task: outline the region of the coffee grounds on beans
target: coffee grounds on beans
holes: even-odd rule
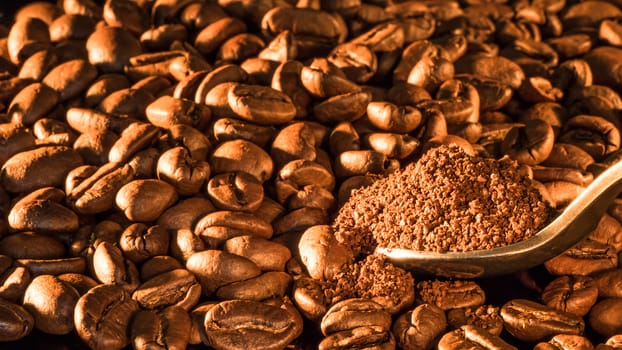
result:
[[[379,178],[370,186],[354,190],[348,201],[340,208],[333,222],[333,229],[338,240],[351,247],[356,254],[370,254],[377,245],[393,248],[406,248],[421,251],[448,252],[459,252],[488,249],[512,244],[529,238],[549,221],[552,210],[542,199],[536,188],[531,185],[531,180],[520,171],[516,162],[506,157],[499,160],[469,155],[457,146],[441,146],[429,150],[417,161],[385,177]]]
[[[376,298],[387,298],[394,304],[400,304],[403,296],[411,294],[415,287],[414,283],[414,279],[409,272],[392,264],[382,255],[372,254],[359,261],[346,265],[333,278],[326,281],[324,287],[324,293],[327,299],[333,304],[339,301],[350,298],[365,298],[374,300]]]

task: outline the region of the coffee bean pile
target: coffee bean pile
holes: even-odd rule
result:
[[[333,220],[357,188],[378,186],[390,176],[403,176],[419,163],[428,175],[416,177],[422,186],[445,188],[464,177],[453,178],[449,163],[455,161],[457,174],[479,174],[507,200],[512,186],[522,191],[526,180],[514,173],[506,185],[488,175],[519,167],[549,206],[560,211],[605,169],[621,159],[621,121],[622,3],[618,0],[252,0],[52,0],[9,2],[23,7],[0,24],[0,348],[17,349],[283,349],[460,349],[464,348],[507,349],[616,349],[622,336],[622,270],[618,264],[622,245],[622,200],[615,200],[594,231],[573,248],[528,272],[473,281],[417,276],[370,252],[378,237],[365,233],[353,248],[334,233]],[[510,225],[535,227],[545,216],[508,212],[502,219]],[[463,188],[464,212],[486,212],[485,196],[472,199],[475,187]],[[359,218],[371,223],[377,209],[357,210]],[[430,194],[456,202],[453,189],[441,194],[435,189]],[[489,233],[503,243],[518,238]],[[403,196],[390,187],[386,195]],[[498,213],[516,206],[507,202]]]
[[[333,225],[336,237],[354,250],[369,253],[376,245],[436,252],[481,250],[508,245],[529,238],[548,222],[552,211],[542,200],[539,191],[531,186],[531,180],[519,173],[518,163],[507,158],[497,160],[470,156],[458,147],[441,146],[430,150],[422,155],[416,163],[412,163],[365,188],[354,191],[347,202],[340,208]],[[364,246],[370,241],[376,244]]]

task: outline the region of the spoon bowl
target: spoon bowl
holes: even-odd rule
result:
[[[416,274],[432,275],[448,277],[465,278],[487,277],[523,271],[538,265],[562,253],[573,246],[594,229],[607,209],[613,201],[622,191],[622,160],[605,170],[575,199],[554,219],[547,225],[530,238],[510,245],[486,250],[479,250],[463,252],[446,252],[442,253],[398,248],[377,247],[375,251],[386,256],[391,262]]]

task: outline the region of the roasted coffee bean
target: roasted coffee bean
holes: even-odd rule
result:
[[[501,349],[506,350],[517,349],[517,348],[505,342],[501,338],[490,333],[485,330],[475,326],[467,325],[459,328],[442,336],[438,344],[438,350],[446,350],[467,348],[486,349]]]
[[[24,127],[17,127],[13,124],[7,123],[2,123],[0,126],[0,139],[3,141],[0,144],[0,164],[4,164],[9,158],[18,153],[30,149],[35,148],[35,137]]]
[[[343,346],[350,347],[360,346],[369,348],[390,349],[395,349],[395,340],[391,332],[385,330],[381,327],[375,326],[365,326],[339,332],[330,335],[322,340],[318,346],[318,349],[324,350],[333,349],[338,349]]]
[[[32,315],[24,308],[18,304],[15,304],[4,299],[0,298],[0,318],[0,324],[2,327],[3,331],[0,337],[1,341],[14,341],[28,336],[34,328],[35,321]]]
[[[43,332],[51,334],[67,334],[74,330],[74,320],[73,318],[74,308],[80,296],[76,290],[70,285],[60,280],[56,277],[48,275],[42,275],[34,278],[29,285],[24,294],[23,305],[33,316],[35,321],[35,327]]]
[[[140,223],[136,223],[127,227],[123,232],[119,240],[119,246],[125,257],[135,263],[140,263],[153,256],[160,255],[164,255],[168,252],[169,242],[169,233],[164,227],[156,225],[149,227]]]
[[[44,146],[35,149],[18,153],[14,155],[3,164],[0,175],[0,182],[4,188],[12,192],[19,192],[26,193],[36,189],[49,186],[57,187],[61,187],[67,174],[72,168],[82,165],[82,159],[76,151],[66,146]]]
[[[182,269],[183,265],[175,258],[169,255],[162,255],[153,257],[145,261],[141,266],[140,271],[141,281],[146,281],[153,277],[165,272],[172,271],[178,269]]]
[[[231,118],[221,118],[213,123],[213,133],[216,140],[220,142],[228,141],[238,139],[243,139],[254,143],[263,148],[273,139],[276,133],[276,129],[270,126],[262,126]]]
[[[258,266],[253,262],[243,257],[217,250],[204,250],[191,255],[186,262],[186,267],[189,271],[193,272],[201,285],[204,295],[210,295],[222,286],[235,282],[240,281],[259,276],[261,272]]]
[[[544,265],[551,274],[559,276],[568,274],[577,275],[589,275],[596,272],[616,268],[618,264],[618,258],[613,247],[609,245],[587,239],[580,242],[562,254],[544,263]]]
[[[243,349],[248,347],[259,348],[269,348],[281,349],[286,347],[291,341],[299,336],[302,331],[302,319],[295,309],[287,306],[272,305],[256,301],[242,300],[232,300],[219,303],[210,309],[205,316],[204,325],[207,337],[207,343],[216,348]]]
[[[551,350],[582,349],[589,350],[594,348],[591,342],[586,338],[582,336],[574,335],[559,334],[555,336],[547,343],[538,343],[534,348],[534,350]]]
[[[104,284],[96,286],[80,297],[76,305],[74,315],[74,321],[76,326],[76,330],[81,339],[90,347],[94,349],[121,349],[129,344],[130,340],[128,336],[128,331],[132,317],[139,309],[139,305],[135,300],[131,299],[129,293],[121,287],[114,285]]]
[[[602,297],[622,297],[622,290],[620,288],[622,281],[622,269],[618,268],[619,269],[615,269],[604,271],[593,276],[594,280],[594,284],[598,291],[598,295]]]
[[[374,126],[381,130],[398,133],[409,133],[419,126],[422,119],[421,113],[416,109],[409,106],[399,107],[390,103],[384,102],[372,102],[367,105],[367,114],[370,121]]]
[[[143,222],[154,221],[169,207],[177,201],[178,196],[174,188],[164,181],[151,179],[145,180],[135,180],[128,183],[119,189],[116,195],[115,200],[116,205],[121,209],[129,220]]]
[[[52,187],[44,187],[30,193],[15,203],[8,215],[8,224],[12,229],[20,231],[36,231],[41,233],[56,234],[75,232],[79,227],[79,220],[77,215],[71,210],[61,204],[64,197],[63,191]]]
[[[610,337],[622,333],[622,298],[607,298],[598,302],[591,310],[589,316],[589,325],[598,333],[606,337]]]
[[[59,100],[59,96],[57,92],[46,85],[39,83],[34,83],[25,87],[14,97],[6,113],[10,116],[12,123],[16,124],[31,125],[36,121],[41,118],[55,107]]]
[[[80,213],[87,214],[103,212],[110,209],[114,206],[116,194],[121,188],[132,180],[136,173],[129,165],[120,166],[116,163],[108,163],[98,168],[93,166],[84,166],[73,169],[68,175],[65,189],[67,193],[67,201]]]
[[[9,57],[12,63],[19,64],[36,52],[49,48],[51,46],[48,25],[43,21],[37,18],[29,17],[15,22],[8,34],[6,45]]]
[[[553,147],[554,141],[554,135],[553,130],[550,125],[543,121],[535,119],[527,122],[523,128],[512,128],[505,137],[501,145],[501,152],[507,154],[512,158],[524,164],[531,165],[536,165],[548,158]]]
[[[331,279],[347,264],[353,262],[354,258],[352,253],[348,247],[339,243],[335,237],[330,227],[326,225],[318,225],[307,228],[299,239],[298,248],[301,259],[311,277],[321,280]]]
[[[393,324],[392,328],[392,332],[395,337],[397,345],[405,349],[427,348],[431,347],[439,335],[444,331],[447,326],[447,319],[444,311],[433,304],[421,304],[412,310],[408,311],[397,318]]]
[[[210,168],[209,163],[202,161],[196,161],[192,159],[190,154],[186,148],[182,147],[175,147],[168,150],[160,155],[157,165],[157,174],[158,178],[174,186],[178,193],[185,196],[198,193],[210,176]]]
[[[193,274],[186,270],[181,268],[160,273],[148,279],[136,288],[132,294],[132,298],[139,302],[141,307],[148,309],[156,309],[172,305],[176,305],[181,307],[186,310],[190,310],[198,301],[201,294],[201,288]]]
[[[121,132],[120,137],[113,145],[110,150],[108,157],[109,161],[118,163],[127,161],[139,151],[145,149],[157,136],[159,132],[157,128],[149,124],[140,122],[136,122],[129,125]]]
[[[594,304],[595,304],[599,294],[599,291],[593,279],[589,277],[581,276],[561,276],[546,286],[542,294],[542,300],[548,306],[553,308],[580,316],[586,315]]]
[[[614,124],[601,117],[585,115],[577,115],[566,122],[559,141],[574,144],[580,147],[590,154],[595,160],[599,160],[608,154],[620,148],[620,132]]]
[[[106,242],[101,242],[95,249],[92,259],[92,265],[91,269],[94,277],[100,282],[106,284],[112,284],[119,285],[130,291],[135,290],[139,282],[138,270],[135,265],[124,257],[122,252],[118,247]]]
[[[290,287],[292,278],[288,273],[277,271],[268,271],[258,276],[241,281],[231,283],[221,287],[216,292],[217,298],[221,300],[250,300],[261,301],[272,298],[281,298],[285,296]]]
[[[75,289],[79,294],[81,296],[88,292],[92,288],[100,284],[95,280],[83,274],[73,273],[66,273],[55,276],[60,280],[70,285],[75,288]]]
[[[211,111],[203,105],[196,104],[190,100],[174,98],[170,96],[162,96],[147,106],[145,113],[149,121],[154,125],[166,129],[175,124],[186,124],[199,129],[203,129],[209,122],[211,117]]]
[[[301,276],[294,279],[294,282],[292,288],[293,301],[302,315],[311,320],[319,322],[326,312],[328,308],[328,303],[324,294],[321,282],[312,278],[304,276]]]
[[[191,322],[188,312],[177,306],[173,306],[158,310],[141,310],[135,313],[130,326],[130,338],[134,349],[151,349],[155,344],[168,349],[185,349],[189,341]]]
[[[326,336],[343,331],[349,330],[353,330],[360,327],[370,327],[374,326],[386,331],[390,329],[391,321],[390,314],[384,310],[382,306],[370,300],[364,299],[346,299],[331,306],[321,321],[321,327],[322,333]]]
[[[67,251],[67,248],[59,238],[30,231],[26,231],[5,236],[0,241],[0,254],[6,255],[16,259],[24,258],[39,259],[47,259],[63,257]]]
[[[556,310],[529,300],[521,299],[517,299],[506,303],[501,309],[501,316],[503,317],[505,329],[518,339],[526,341],[538,341],[557,334],[563,334],[582,335],[585,327],[584,320],[580,317],[566,312]]]
[[[212,171],[216,174],[239,171],[243,171],[252,175],[262,183],[270,178],[272,174],[274,166],[273,161],[267,153],[258,146],[248,141],[242,140],[224,141],[214,149],[209,161]]]
[[[86,269],[86,262],[84,258],[80,257],[71,257],[69,258],[45,259],[17,259],[14,261],[14,265],[24,267],[28,269],[31,275],[35,276],[42,275],[57,275],[67,273],[85,273]]]
[[[10,267],[0,271],[0,298],[13,302],[16,302],[22,299],[25,291],[31,281],[31,277],[29,271],[23,267]]]
[[[208,246],[216,248],[229,239],[238,236],[251,235],[267,239],[271,238],[274,231],[272,226],[267,222],[250,213],[235,211],[215,211],[208,214],[199,219],[194,228],[194,232],[205,241]]]

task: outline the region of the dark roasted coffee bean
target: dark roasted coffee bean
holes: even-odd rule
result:
[[[21,339],[29,335],[34,328],[34,324],[35,322],[33,317],[26,309],[19,305],[5,300],[5,299],[0,298],[0,324],[3,330],[4,330],[0,336],[0,340],[5,341],[12,341]]]

